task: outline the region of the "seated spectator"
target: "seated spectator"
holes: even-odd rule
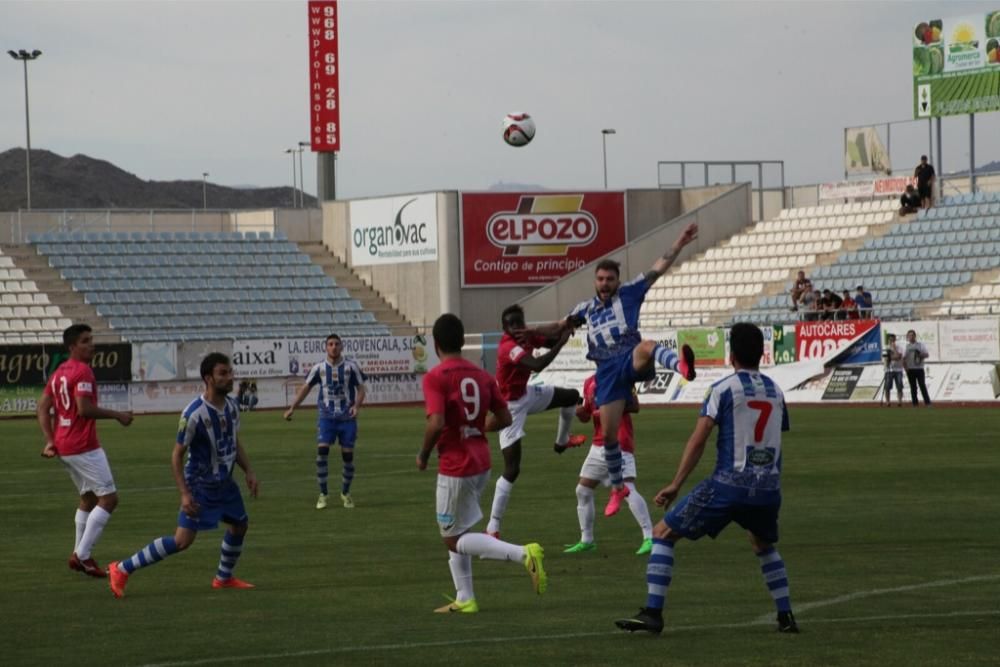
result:
[[[849,290],[844,290],[840,312],[838,314],[838,319],[848,319],[855,320],[859,319],[859,313],[857,304],[851,296]]]
[[[916,213],[921,207],[921,198],[912,184],[906,186],[906,190],[902,195],[900,199],[901,205],[899,211],[900,216]]]
[[[822,295],[820,291],[816,290],[804,293],[800,300],[800,304],[805,312],[803,319],[809,321],[818,320],[822,310]]]
[[[840,309],[843,301],[840,296],[828,289],[822,291],[822,319],[827,320],[831,320],[836,319],[837,313]]]
[[[873,315],[873,302],[872,295],[864,289],[863,285],[858,285],[855,293],[854,300],[857,306],[859,313],[860,319],[870,319]]]
[[[800,270],[796,280],[790,292],[791,302],[791,311],[797,311],[803,296],[813,291],[811,281],[805,277],[805,272]]]

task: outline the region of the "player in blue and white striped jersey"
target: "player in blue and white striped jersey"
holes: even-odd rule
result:
[[[128,558],[111,564],[108,569],[110,587],[115,597],[123,597],[128,578],[136,570],[156,563],[187,548],[195,541],[198,531],[215,529],[220,521],[229,525],[222,541],[220,560],[212,588],[253,588],[253,585],[234,577],[232,572],[241,554],[245,535],[248,529],[248,518],[239,488],[232,478],[234,464],[240,466],[245,472],[248,489],[254,498],[258,492],[258,482],[239,438],[239,405],[229,394],[233,387],[233,372],[229,357],[220,353],[210,353],[201,361],[200,372],[206,386],[205,393],[190,403],[182,413],[172,457],[174,478],[181,496],[181,506],[174,535],[158,538]]]
[[[619,263],[607,258],[595,265],[595,297],[578,304],[564,320],[537,328],[537,333],[549,337],[557,337],[562,330],[588,325],[588,358],[596,362],[597,393],[594,400],[599,408],[604,440],[604,452],[612,488],[605,515],[610,516],[616,513],[629,492],[623,481],[621,448],[617,440],[618,429],[628,400],[636,382],[652,379],[655,375],[655,362],[678,373],[690,381],[695,378],[694,355],[690,347],[682,346],[680,357],[673,351],[653,341],[643,340],[638,330],[639,313],[648,290],[669,269],[684,247],[697,238],[697,225],[689,224],[668,250],[654,262],[651,269],[625,284],[621,284]]]
[[[699,462],[712,429],[718,425],[717,462],[713,473],[677,503],[653,529],[653,547],[646,573],[648,596],[646,605],[636,616],[616,621],[617,626],[628,631],[662,632],[662,611],[672,576],[675,543],[682,538],[695,540],[705,535],[715,538],[732,520],[748,531],[751,546],[758,558],[765,583],[777,609],[778,631],[797,634],[798,630],[791,608],[788,579],[784,562],[774,545],[778,540],[778,516],[781,504],[780,478],[782,461],[782,432],[789,430],[788,414],[782,392],[769,377],[758,371],[764,347],[763,333],[753,324],[737,323],[730,331],[731,355],[730,361],[736,372],[713,385],[703,405],[698,422],[687,443],[673,481],[656,495],[655,502],[666,509],[677,498],[680,488]]]
[[[354,503],[350,491],[355,471],[354,464],[354,451],[357,435],[357,415],[366,398],[365,376],[357,362],[342,355],[343,343],[338,335],[332,334],[326,338],[326,359],[312,367],[305,381],[298,391],[292,404],[283,415],[286,420],[291,420],[295,410],[302,402],[314,386],[319,386],[317,436],[317,480],[320,492],[316,505],[316,509],[324,509],[328,502],[328,458],[330,446],[339,441],[343,465],[341,499],[345,508],[354,508]]]

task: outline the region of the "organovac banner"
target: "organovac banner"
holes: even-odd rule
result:
[[[438,260],[437,225],[437,198],[435,193],[409,196],[359,200],[351,201],[349,209],[350,221],[351,265],[356,266],[377,265],[432,261]]]

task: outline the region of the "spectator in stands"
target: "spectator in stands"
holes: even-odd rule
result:
[[[804,271],[799,270],[796,280],[790,292],[791,302],[791,311],[797,311],[803,297],[808,294],[812,293],[813,289],[811,281],[805,275]]]
[[[921,208],[922,204],[921,197],[912,184],[906,186],[906,190],[902,195],[900,199],[900,204],[899,215],[903,216],[915,213]]]
[[[897,405],[901,407],[903,388],[903,359],[904,351],[901,345],[897,343],[895,334],[888,334],[883,356],[886,368],[884,383],[884,400],[886,407],[891,407],[891,391],[894,383],[897,388]]]
[[[934,167],[929,163],[926,155],[921,155],[920,162],[914,172],[914,176],[917,180],[917,191],[921,201],[921,205],[925,208],[930,208],[933,204],[933,188],[936,178]]]
[[[843,300],[840,296],[828,289],[824,289],[822,295],[822,300],[823,308],[822,319],[827,320],[833,320],[837,318],[837,314],[841,307]]]
[[[812,321],[820,319],[822,308],[822,295],[819,290],[807,291],[799,301],[805,311],[803,319],[808,321]]]
[[[857,285],[856,292],[854,299],[856,305],[861,319],[870,319],[873,315],[873,301],[871,293],[866,291],[862,285]]]
[[[858,306],[848,290],[844,290],[840,310],[838,314],[838,319],[853,320],[859,319]]]
[[[929,357],[929,353],[925,345],[917,341],[915,331],[911,329],[906,333],[907,343],[903,358],[903,363],[909,383],[912,403],[914,407],[918,407],[917,388],[919,386],[925,406],[930,406],[931,403],[925,381],[924,361]]]
[[[247,410],[252,411],[257,405],[259,401],[258,397],[258,393],[257,386],[255,382],[251,382],[249,385],[247,397]]]

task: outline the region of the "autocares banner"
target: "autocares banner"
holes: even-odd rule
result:
[[[837,361],[842,365],[879,362],[881,352],[881,342],[878,337],[878,320],[847,320],[842,321],[796,322],[795,333],[797,349],[796,361],[804,361],[822,358],[835,351],[851,348],[848,354]]]
[[[624,245],[626,240],[625,223],[625,198],[623,192],[550,193],[534,192],[530,193],[461,193],[461,213],[462,283],[464,287],[529,286],[545,285]]]

